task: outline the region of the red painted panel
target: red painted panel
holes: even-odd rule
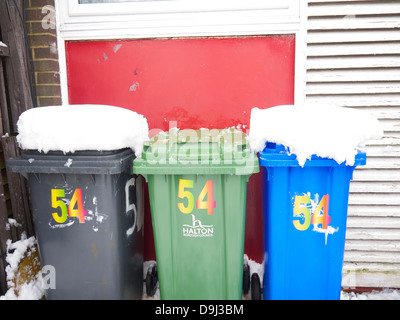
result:
[[[114,105],[131,109],[144,115],[148,120],[150,129],[169,130],[169,121],[177,121],[178,128],[223,128],[240,125],[247,129],[250,121],[250,112],[253,107],[267,108],[278,104],[292,104],[294,100],[294,71],[295,41],[294,36],[268,36],[262,37],[166,39],[67,42],[66,46],[69,93],[69,99],[72,104],[90,103]],[[247,210],[245,251],[251,259],[261,262],[263,257],[261,194],[260,177],[256,175],[250,179]],[[148,251],[147,258],[151,258],[155,255]]]

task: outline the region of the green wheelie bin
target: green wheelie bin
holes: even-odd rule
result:
[[[168,132],[163,132],[154,137],[144,149],[142,157],[134,160],[133,172],[144,176],[148,183],[161,299],[173,300],[178,299],[225,299],[240,300],[242,296],[243,264],[247,181],[252,174],[259,171],[258,158],[250,151],[246,134],[232,128],[220,130],[216,129],[186,130],[172,129]]]

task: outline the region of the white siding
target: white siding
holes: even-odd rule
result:
[[[383,125],[385,133],[384,140],[375,141],[367,146],[367,166],[356,169],[350,191],[343,285],[353,287],[400,287],[400,1],[381,0],[377,1],[369,0],[308,0],[306,83],[306,101],[352,107],[369,111],[377,116]]]

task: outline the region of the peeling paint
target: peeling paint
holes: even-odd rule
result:
[[[129,90],[131,92],[132,92],[136,91],[140,89],[140,85],[139,82],[134,82],[131,86]]]
[[[139,76],[144,72],[142,71],[138,68],[137,67],[134,71],[134,74],[135,76]]]
[[[95,259],[98,259],[98,252],[95,244],[94,241],[91,243],[92,251],[93,249],[93,254]]]
[[[97,59],[98,64],[99,64],[104,61],[107,61],[109,58],[105,52],[103,52],[102,55],[102,57]]]
[[[114,53],[118,53],[117,52],[122,46],[122,44],[117,44],[119,45],[115,45],[113,48]]]

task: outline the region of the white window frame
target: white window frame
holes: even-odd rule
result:
[[[307,1],[301,0],[281,0],[277,1],[265,0],[178,0],[88,4],[79,4],[79,0],[55,0],[57,20],[58,45],[60,66],[60,72],[63,104],[68,102],[68,93],[65,51],[65,41],[72,40],[95,40],[184,37],[241,36],[285,34],[294,34],[296,38],[296,60],[295,103],[300,104],[304,102],[305,72],[305,28]]]
[[[263,9],[274,10],[286,10],[293,6],[294,2],[290,0],[271,1],[261,0],[192,0],[142,1],[124,2],[79,4],[79,0],[68,0],[69,16],[84,15],[98,15],[121,14],[129,14],[164,13],[178,13],[189,12],[214,11],[258,10]]]

